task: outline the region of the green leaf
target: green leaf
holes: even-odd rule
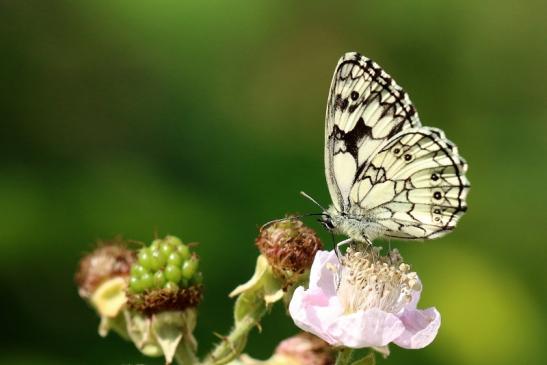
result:
[[[182,339],[184,333],[185,319],[183,313],[179,311],[171,311],[167,312],[162,312],[154,315],[152,323],[152,330],[158,343],[162,350],[167,364],[171,363],[175,354],[177,347]]]
[[[259,255],[256,262],[255,271],[252,277],[245,283],[240,285],[233,290],[228,296],[232,297],[236,296],[244,292],[252,290],[256,290],[260,288],[262,279],[264,275],[268,269],[268,264],[267,260],[263,255]]]
[[[192,333],[196,325],[196,313],[195,309],[189,309],[182,311],[165,311],[154,315],[152,321],[151,327],[154,337],[161,348],[167,363],[171,363],[177,351],[183,350],[185,359],[193,359],[197,344]]]
[[[127,332],[127,326],[123,312],[119,312],[117,316],[113,318],[106,317],[102,316],[98,330],[100,337],[106,337],[110,330],[112,330],[120,335],[123,339],[129,340],[129,336]]]
[[[157,357],[162,355],[162,350],[156,340],[151,334],[150,327],[150,318],[134,313],[128,311],[124,311],[125,317],[127,324],[127,332],[132,341],[135,345],[144,355],[152,357]]]

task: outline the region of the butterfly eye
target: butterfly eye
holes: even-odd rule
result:
[[[401,156],[402,152],[402,149],[400,147],[396,146],[392,148],[391,152],[397,157]]]
[[[335,228],[331,218],[329,217],[323,217],[317,220],[329,231]]]

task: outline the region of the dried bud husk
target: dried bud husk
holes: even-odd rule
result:
[[[261,296],[266,304],[270,305],[281,299],[288,301],[296,284],[305,281],[308,272],[316,252],[322,248],[321,242],[313,230],[303,224],[300,220],[293,219],[274,223],[261,230],[256,240],[256,244],[261,252],[257,260],[254,274],[249,281],[237,287],[230,293],[230,297],[248,293],[250,297]],[[253,310],[252,305],[243,304],[250,301],[238,301],[242,304],[236,303],[236,312],[245,312]]]
[[[129,276],[131,266],[136,258],[135,253],[127,248],[124,242],[118,239],[108,242],[99,242],[99,246],[91,253],[83,257],[80,261],[78,270],[75,276],[75,280],[78,286],[80,297],[88,299],[97,288],[106,280],[117,277],[123,277],[125,278]]]
[[[78,285],[79,295],[94,307],[101,319],[98,331],[101,336],[106,336],[111,328],[121,336],[127,339],[126,325],[123,314],[127,298],[125,294],[131,265],[135,260],[135,253],[127,248],[123,241],[117,239],[110,242],[100,242],[98,248],[81,259],[78,270],[75,276],[75,280]]]
[[[275,274],[286,279],[305,272],[310,268],[315,255],[318,250],[322,249],[322,244],[319,238],[312,229],[304,225],[302,221],[297,219],[289,219],[283,221],[274,223],[267,227],[261,230],[256,242],[261,254],[265,256],[272,267]]]

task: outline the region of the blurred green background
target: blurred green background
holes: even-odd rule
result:
[[[253,244],[258,225],[289,212],[309,212],[317,209],[297,193],[303,189],[326,205],[329,201],[323,170],[323,127],[327,93],[334,66],[344,51],[356,50],[379,62],[410,93],[424,124],[442,128],[468,161],[472,186],[468,212],[453,234],[433,242],[410,244],[393,242],[421,276],[425,288],[420,306],[437,306],[444,322],[434,344],[420,352],[396,349],[385,364],[538,364],[545,361],[546,318],[545,243],[546,230],[547,82],[546,1],[356,1],[352,2],[238,1],[20,1],[0,3],[1,81],[0,190],[0,253],[1,323],[0,362],[7,364],[161,364],[162,360],[149,360],[114,335],[102,340],[96,333],[98,318],[78,297],[72,276],[81,253],[92,249],[94,240],[121,234],[128,238],[149,242],[155,233],[180,235],[185,241],[198,241],[207,286],[197,331],[201,353],[208,350],[216,332],[226,333],[231,322],[229,291],[251,275],[257,252]],[[263,323],[263,333],[251,337],[248,353],[265,359],[279,341],[297,330],[279,307]],[[310,222],[330,246],[330,238],[315,222]]]

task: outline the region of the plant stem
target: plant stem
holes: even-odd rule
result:
[[[342,348],[338,353],[336,360],[335,365],[345,365],[349,364],[351,359],[353,350],[349,348]]]

